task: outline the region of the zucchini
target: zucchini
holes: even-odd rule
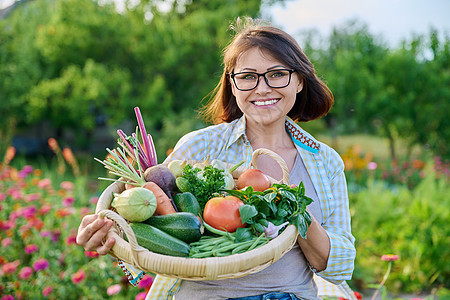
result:
[[[159,229],[148,224],[142,223],[130,223],[130,227],[131,227],[136,237],[138,244],[143,247],[153,252],[165,255],[182,257],[186,257],[189,255],[190,247],[187,243],[164,232]]]
[[[191,213],[185,212],[180,212],[164,215],[153,216],[143,222],[146,224],[148,224],[161,230],[166,233],[187,243],[195,242],[199,240],[201,237],[204,229],[201,222],[198,217]]]
[[[183,192],[185,193],[178,193],[173,196],[173,200],[179,212],[188,212],[200,217],[202,216],[202,211],[200,206],[199,203],[196,198],[192,193],[188,192]]]

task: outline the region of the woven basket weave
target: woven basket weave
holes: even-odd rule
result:
[[[181,258],[154,253],[138,245],[134,234],[126,220],[110,209],[113,198],[113,193],[121,193],[124,189],[124,183],[115,182],[106,188],[100,197],[95,212],[101,217],[105,217],[115,221],[115,225],[108,233],[107,238],[113,237],[117,241],[111,250],[110,254],[144,271],[156,273],[165,276],[180,278],[188,280],[216,280],[241,277],[253,273],[259,272],[281,258],[284,254],[290,250],[296,241],[298,232],[295,226],[290,225],[277,237],[265,245],[247,252],[223,257],[198,258]],[[253,154],[251,166],[256,167],[256,158],[262,154],[269,155],[278,162],[283,171],[283,178],[281,182],[288,184],[289,180],[289,174],[288,169],[283,159],[272,151],[265,149],[257,149]],[[122,236],[122,231],[127,237],[129,242],[125,241]]]

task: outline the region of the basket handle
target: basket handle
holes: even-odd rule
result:
[[[279,183],[281,183],[289,185],[289,170],[286,163],[282,157],[276,153],[268,149],[264,148],[259,148],[254,151],[252,155],[251,165],[253,168],[257,168],[257,160],[258,156],[263,154],[266,155],[270,156],[272,158],[278,163],[282,170],[283,176]]]
[[[140,246],[137,241],[134,233],[130,226],[125,219],[118,214],[113,211],[108,209],[104,209],[97,213],[100,218],[106,218],[110,219],[116,223],[116,227],[120,228],[126,235],[130,246],[131,254],[131,264],[142,270],[146,269],[139,264],[138,258],[139,252],[148,251]]]

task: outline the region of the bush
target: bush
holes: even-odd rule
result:
[[[397,254],[400,258],[394,265],[392,272],[386,285],[389,290],[396,292],[428,292],[434,287],[448,287],[450,283],[450,242],[448,238],[450,234],[448,224],[450,208],[450,188],[447,177],[436,178],[436,173],[429,167],[423,180],[413,189],[398,186],[394,189],[380,182],[369,180],[367,188],[349,195],[352,215],[352,226],[356,241],[357,255],[354,282],[366,284],[380,282],[387,265],[380,259],[383,254]]]

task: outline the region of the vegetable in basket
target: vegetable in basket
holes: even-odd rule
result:
[[[132,189],[126,190],[121,193],[115,193],[114,198],[111,205],[122,217],[131,222],[141,222],[148,219],[154,214],[157,206],[157,201],[155,195],[146,188],[137,187]]]

